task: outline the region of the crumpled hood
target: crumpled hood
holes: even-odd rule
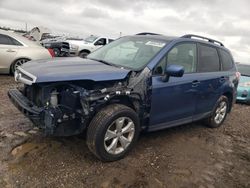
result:
[[[119,80],[125,78],[129,72],[129,70],[124,69],[104,64],[100,62],[88,59],[83,59],[78,57],[57,58],[45,60],[31,61],[24,64],[19,68],[19,72],[26,73],[31,77],[34,78],[33,83],[52,82],[61,81],[84,80],[102,81],[113,80]]]

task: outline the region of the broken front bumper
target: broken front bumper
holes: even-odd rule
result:
[[[27,117],[34,123],[34,125],[40,128],[44,129],[46,135],[50,135],[54,134],[55,130],[55,124],[53,116],[54,116],[51,112],[50,114],[51,111],[47,109],[38,107],[35,105],[22,94],[19,90],[15,89],[11,89],[10,91],[9,89],[8,95],[13,104]]]
[[[9,89],[8,95],[13,104],[26,116],[30,119],[36,124],[40,122],[41,116],[42,111],[43,113],[43,108],[40,108],[36,106],[23,95],[19,90],[15,89],[11,89],[10,91]]]
[[[64,136],[69,136],[78,134],[83,131],[85,127],[80,124],[79,119],[76,119],[69,121],[59,123],[60,118],[62,117],[61,110],[53,108],[50,108],[38,107],[32,102],[23,95],[19,90],[15,89],[11,89],[10,91],[9,89],[8,95],[13,104],[27,117],[34,123],[34,125],[44,130],[45,135]]]

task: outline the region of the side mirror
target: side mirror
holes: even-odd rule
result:
[[[170,76],[175,77],[182,77],[184,73],[184,67],[180,65],[176,65],[172,64],[172,65],[167,66],[165,70],[165,73],[162,79],[163,82],[167,82],[168,81]]]

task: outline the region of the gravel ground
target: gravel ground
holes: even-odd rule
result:
[[[21,114],[9,101],[6,93],[8,89],[16,86],[12,77],[8,76],[0,76],[0,187],[112,187],[183,187],[212,188],[216,187],[221,188],[250,187],[250,106],[236,104],[222,127],[215,129],[208,129],[199,122],[165,130],[141,135],[139,140],[134,150],[125,158],[119,161],[110,163],[103,163],[99,161],[89,152],[85,142],[84,136],[78,136],[63,138],[43,137],[40,131],[32,127],[30,121]]]

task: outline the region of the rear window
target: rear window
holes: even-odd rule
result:
[[[200,43],[199,48],[199,62],[198,71],[201,72],[215,72],[220,70],[219,56],[218,55],[217,50],[213,47],[202,45]]]
[[[233,61],[230,54],[227,52],[223,50],[219,49],[220,55],[221,55],[222,69],[225,71],[229,70],[233,68]]]

